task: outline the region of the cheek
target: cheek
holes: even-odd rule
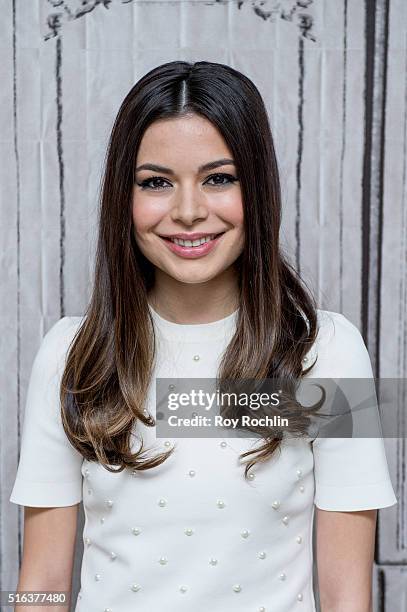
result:
[[[233,212],[233,223],[236,227],[240,227],[243,228],[244,222],[244,217],[243,204],[240,199],[239,204],[239,205],[234,207]]]
[[[162,217],[164,213],[161,206],[153,203],[151,199],[145,198],[141,195],[138,194],[137,197],[133,197],[132,210],[132,214],[133,222],[136,233],[142,234],[158,223]]]
[[[243,226],[244,217],[243,204],[240,191],[228,194],[224,194],[222,198],[214,198],[211,202],[211,207],[213,212],[235,227]]]

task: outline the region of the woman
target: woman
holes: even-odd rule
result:
[[[78,504],[83,499],[85,518],[81,589],[75,610],[79,612],[113,611],[224,612],[315,610],[312,583],[312,522],[316,505],[318,578],[322,610],[370,611],[376,509],[396,504],[381,439],[283,437],[266,426],[255,440],[236,436],[202,437],[156,437],[156,379],[250,379],[281,378],[291,384],[302,378],[372,378],[369,356],[358,329],[342,315],[317,309],[312,296],[283,256],[279,243],[281,199],[277,165],[266,110],[258,90],[246,76],[225,65],[207,62],[169,62],[149,72],[131,89],[121,106],[111,133],[102,191],[95,277],[91,300],[84,317],[62,317],[46,335],[35,360],[29,386],[20,462],[10,501],[26,506],[25,546],[18,589],[70,589]],[[302,429],[294,418],[292,429]]]

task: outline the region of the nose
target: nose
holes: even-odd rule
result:
[[[199,190],[193,186],[183,186],[179,188],[178,192],[175,196],[171,210],[170,216],[173,221],[181,222],[186,225],[193,225],[196,221],[206,219],[208,216],[208,209],[205,201],[205,197]]]

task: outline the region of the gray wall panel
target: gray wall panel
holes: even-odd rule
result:
[[[155,65],[175,59],[208,60],[229,63],[252,78],[264,96],[275,140],[283,193],[283,243],[289,246],[293,260],[316,293],[322,308],[342,312],[362,330],[377,376],[405,378],[407,370],[407,220],[406,192],[407,158],[407,4],[402,0],[310,0],[306,2],[263,0],[143,0],[102,2],[71,0],[0,0],[0,50],[2,55],[0,104],[0,182],[1,310],[2,324],[0,381],[2,398],[0,438],[0,588],[15,589],[22,549],[22,511],[8,501],[17,466],[28,379],[32,361],[43,335],[61,316],[81,314],[89,298],[101,172],[108,135],[120,102],[136,80]],[[407,562],[406,440],[385,440],[398,506],[380,511],[375,572],[375,612],[406,612],[405,573]],[[74,572],[74,597],[79,589],[82,513]],[[400,398],[399,419],[405,414],[405,398]]]

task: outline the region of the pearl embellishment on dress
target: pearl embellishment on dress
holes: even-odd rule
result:
[[[101,516],[100,521],[102,524],[105,522],[105,518],[103,517],[102,518]]]
[[[290,515],[284,515],[284,510],[290,510],[284,507],[284,500],[274,499],[271,504],[273,509],[279,510],[283,504],[282,512],[279,517],[284,525],[288,525],[290,519]],[[247,544],[250,545],[250,540],[254,537],[249,529],[241,529],[240,534],[242,539],[249,539]],[[178,584],[178,589],[181,594],[185,594],[186,599],[189,599],[186,594],[191,589],[191,585]],[[259,549],[255,554],[259,560],[266,560],[268,556],[267,551]],[[155,562],[161,566],[166,566],[169,562],[166,556],[157,557]],[[225,508],[228,504],[225,499],[215,499],[217,508],[221,509]],[[190,469],[186,468],[184,477],[195,478],[197,473],[195,469]],[[168,498],[160,498],[156,500],[159,507],[163,508],[168,506]],[[219,566],[219,562],[217,558],[212,557],[207,559],[208,564],[213,567]],[[239,594],[242,590],[242,585],[238,583],[232,584],[230,589]],[[185,527],[183,533],[187,536],[192,536],[196,531],[191,527]],[[143,589],[140,584],[130,584],[130,588],[134,593]],[[105,507],[111,508],[117,503],[110,499],[105,499]],[[256,480],[256,472],[250,472],[247,476],[247,482]],[[142,530],[138,527],[132,527],[131,531],[133,535],[140,535]],[[161,442],[163,446],[168,448],[172,446],[173,442],[169,440],[165,440]],[[303,476],[303,471],[297,468],[296,473],[297,480],[301,480]],[[219,441],[220,448],[225,449],[229,446],[226,440]],[[303,538],[300,534],[295,537],[296,544],[302,544]],[[107,553],[113,562],[117,557],[115,552],[111,551]],[[278,575],[279,580],[286,581],[287,577],[284,571]],[[294,594],[298,602],[303,601],[303,593]],[[259,612],[266,612],[266,607],[257,605],[259,607],[253,608]],[[95,581],[101,581],[103,575],[99,574],[94,574]],[[84,540],[86,546],[90,546],[91,542],[91,538],[87,537]],[[300,481],[298,488],[300,492],[304,492],[305,488]],[[89,471],[86,467],[84,471],[85,478],[89,478]],[[196,361],[201,359],[201,355],[196,355],[192,358]],[[105,612],[111,612],[111,608],[104,608]],[[101,524],[105,521],[104,517],[100,518]],[[106,518],[109,518],[108,512],[106,509]],[[171,502],[170,506],[175,504],[171,498]],[[170,385],[169,388],[175,388],[175,385]],[[195,538],[189,543],[193,545]],[[169,570],[162,570],[164,574]],[[217,573],[220,570],[212,570]],[[99,568],[103,571],[103,566]],[[88,489],[89,493],[93,490]],[[176,582],[174,587],[177,588]]]

